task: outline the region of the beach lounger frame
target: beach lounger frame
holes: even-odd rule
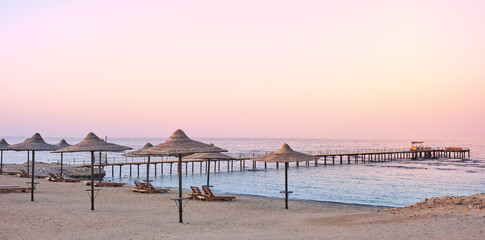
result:
[[[126,184],[124,183],[108,182],[94,182],[94,186],[97,187],[122,187]],[[91,184],[91,181],[82,181],[88,186],[92,185]]]
[[[31,174],[30,176],[25,170],[21,169],[19,174],[18,172],[17,175],[23,178],[31,178]],[[47,176],[38,175],[34,175],[34,178],[41,179],[47,178],[45,177]]]
[[[0,193],[5,193],[17,191],[26,192],[32,189],[29,187],[21,187],[17,185],[0,185]]]
[[[58,182],[62,182],[62,179],[59,179],[56,175],[51,172],[47,173],[49,174],[49,177],[45,177],[45,179],[49,180],[47,181]]]
[[[57,179],[61,180],[59,181],[62,182],[81,182],[81,179],[79,179],[65,178],[58,172],[56,172]]]
[[[190,187],[192,191],[192,193],[190,194],[184,195],[187,197],[191,199],[198,200],[205,200],[206,198],[202,193],[199,188],[194,186],[190,186]]]
[[[156,188],[151,184],[150,183],[134,182],[135,184],[135,188],[131,188],[131,189],[133,192],[146,193],[165,193],[171,191],[168,189],[160,188]]]
[[[204,190],[204,195],[205,199],[203,200],[210,201],[217,201],[215,200],[224,201],[231,201],[235,199],[237,197],[233,196],[228,196],[214,195],[210,189],[210,188],[206,186],[202,186],[203,192]]]
[[[20,173],[21,172],[16,172],[6,171],[0,170],[0,174],[12,175],[16,175]]]

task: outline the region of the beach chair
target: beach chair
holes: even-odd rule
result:
[[[147,187],[147,185],[145,183],[141,182],[139,182],[135,181],[134,184],[135,184],[135,188],[140,189],[146,189]]]
[[[45,177],[45,179],[46,179],[53,182],[62,182],[62,179],[60,179],[55,175],[51,172],[47,173],[49,174],[49,177]]]
[[[190,186],[191,190],[192,190],[192,194],[185,195],[185,196],[191,198],[189,199],[200,200],[205,200],[205,196],[203,195],[198,187]]]
[[[16,175],[20,173],[21,172],[16,172],[6,171],[0,170],[0,174],[12,175]]]
[[[144,183],[135,181],[135,183],[134,181],[135,187],[130,189],[133,191],[136,192],[139,190],[142,190],[146,188],[146,185]]]
[[[147,187],[143,184],[145,183],[135,181],[134,184],[135,184],[135,188],[131,188],[132,192],[133,191],[141,189],[145,189]]]
[[[151,185],[153,184],[150,183],[145,183],[147,189],[151,191],[157,192],[161,192],[165,193],[170,191],[170,189],[158,188],[157,188]]]
[[[26,178],[30,177],[30,176],[26,171],[22,169],[21,171],[20,169],[20,173],[16,174],[21,177]]]
[[[32,188],[28,187],[22,187],[15,185],[1,185],[0,188],[0,193],[5,193],[17,191],[26,192]]]
[[[122,187],[126,184],[125,183],[109,182],[104,182],[98,183],[100,182],[96,182],[95,181],[94,186],[99,187]]]
[[[164,193],[169,192],[169,189],[159,188],[155,188],[152,184],[148,183],[135,182],[135,188],[131,188],[131,190],[135,192],[146,193]]]
[[[237,197],[233,196],[218,196],[214,195],[210,189],[206,186],[202,186],[204,193],[205,200],[210,201],[220,200],[223,201],[231,201]]]
[[[108,182],[94,182],[94,186],[97,187],[121,187],[125,185],[125,183]],[[84,181],[82,182],[89,186],[91,185],[91,181]]]
[[[79,182],[82,180],[78,179],[67,179],[61,176],[62,175],[58,172],[56,173],[57,179],[61,182]]]
[[[18,172],[17,175],[23,178],[29,178],[32,176],[28,174],[25,170],[21,169],[19,174]],[[36,175],[34,175],[34,178],[42,179],[46,178],[46,176]]]

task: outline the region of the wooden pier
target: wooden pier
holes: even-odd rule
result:
[[[324,153],[312,154],[316,159],[312,162],[308,161],[304,162],[296,162],[293,166],[299,167],[302,164],[309,166],[344,164],[359,163],[382,162],[400,160],[430,159],[437,158],[446,158],[457,159],[470,158],[470,150],[463,148],[429,148],[421,150],[382,150],[362,151],[338,153]],[[253,170],[258,170],[258,162],[261,168],[268,169],[268,163],[252,161],[251,158],[257,156],[253,153],[251,157],[242,157],[241,153],[239,157],[232,160],[210,160],[217,163],[211,165],[214,169],[207,169],[207,164],[206,160],[183,160],[181,169],[185,169],[185,174],[200,172],[200,175],[208,171],[221,172],[221,163],[227,163],[223,166],[222,171],[233,172],[236,167],[236,171]],[[129,177],[132,177],[134,168],[136,167],[136,177],[140,177],[140,165],[146,165],[147,161],[134,161],[133,157],[130,162],[127,157],[124,161],[118,161],[99,163],[95,166],[100,166],[104,169],[107,166],[111,168],[111,173],[114,178],[115,174],[115,167],[118,168],[118,176],[122,178],[122,170],[123,166],[129,167]],[[162,175],[167,174],[172,175],[175,169],[173,165],[178,164],[178,160],[152,160],[150,164],[155,177],[159,174]],[[276,169],[279,169],[279,163],[274,163]],[[248,160],[251,166],[246,167]],[[91,166],[85,163],[84,166]]]
[[[410,159],[441,158],[462,159],[470,156],[470,149],[461,149],[459,150],[432,149],[420,150],[392,151],[361,152],[355,153],[348,153],[326,154],[315,154],[315,156],[319,158],[323,158],[323,164],[326,165],[327,163],[327,159],[332,161],[331,164],[335,164],[335,159],[338,158],[339,163],[343,164],[345,158],[347,163],[351,163],[351,159],[357,164],[360,158],[360,163],[371,162],[377,162],[386,161],[401,160]],[[315,164],[318,164],[318,160],[315,160]]]

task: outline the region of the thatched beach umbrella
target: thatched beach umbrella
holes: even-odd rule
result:
[[[102,151],[109,152],[121,152],[127,150],[131,150],[132,148],[127,147],[111,143],[108,143],[98,137],[94,133],[90,132],[82,141],[74,145],[53,151],[53,153],[72,152],[91,152],[91,210],[95,211],[94,210],[94,162],[95,158],[94,156],[94,152]]]
[[[131,152],[124,154],[123,155],[123,156],[128,157],[143,157],[146,155],[140,154],[143,152],[152,147],[154,146],[150,143],[146,143],[141,149]],[[147,163],[147,171],[146,169],[147,175],[146,181],[148,184],[149,180],[149,169],[150,159],[151,155],[147,155],[148,158]]]
[[[6,140],[2,138],[0,141],[0,156],[1,154],[0,159],[0,174],[3,170],[3,151],[6,151],[11,150],[10,146],[6,141]]]
[[[186,159],[200,159],[207,160],[207,182],[206,186],[209,187],[210,187],[209,183],[210,177],[210,163],[212,159],[213,161],[220,160],[232,160],[236,158],[234,158],[225,154],[219,153],[221,152],[218,152],[214,153],[197,153],[184,157]]]
[[[46,143],[43,139],[39,133],[35,133],[32,137],[28,139],[21,143],[12,145],[9,147],[13,150],[18,151],[32,151],[32,161],[31,194],[31,201],[34,201],[34,183],[35,161],[35,151],[51,151],[57,149],[57,147],[53,145],[49,144]]]
[[[59,149],[60,149],[71,146],[71,145],[66,142],[65,139],[62,139],[60,142],[54,145],[55,146]],[[61,152],[61,166],[60,175],[63,176],[63,152]]]
[[[167,141],[161,144],[151,147],[142,153],[147,154],[154,156],[155,155],[178,156],[178,166],[179,188],[179,197],[173,200],[178,201],[179,215],[179,222],[183,224],[182,209],[182,168],[181,168],[183,156],[187,156],[196,153],[220,152],[224,152],[228,151],[214,146],[190,139],[182,130],[178,129],[173,133]]]
[[[288,194],[293,192],[288,192],[288,170],[289,162],[308,161],[315,159],[313,156],[302,153],[301,152],[297,152],[290,148],[289,145],[285,143],[278,151],[269,153],[262,156],[256,157],[251,160],[269,162],[274,162],[278,163],[283,162],[285,163],[285,191],[280,192],[285,194],[285,209],[288,209]]]

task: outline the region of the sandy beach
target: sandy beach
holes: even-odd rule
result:
[[[162,194],[143,194],[131,192],[129,186],[118,188],[102,188],[96,199],[96,211],[90,211],[90,203],[86,191],[88,187],[81,183],[57,183],[37,178],[39,184],[35,196],[35,202],[30,202],[30,193],[19,192],[0,194],[0,214],[2,221],[0,228],[0,239],[112,239],[251,239],[481,239],[485,233],[485,209],[461,204],[457,205],[429,207],[418,206],[395,209],[359,205],[291,200],[289,210],[284,210],[284,201],[279,199],[239,195],[234,202],[208,202],[189,200],[184,210],[184,224],[178,223],[178,212],[174,202],[169,199],[177,196],[176,190]],[[28,179],[16,176],[0,175],[0,185],[18,185],[25,186]],[[483,202],[484,198],[482,193],[477,199]]]

